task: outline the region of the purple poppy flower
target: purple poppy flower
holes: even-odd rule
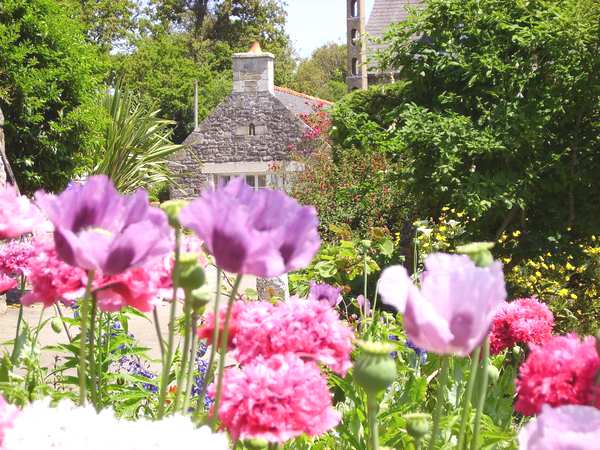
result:
[[[101,175],[92,177],[84,184],[76,185],[58,196],[54,196],[41,191],[36,194],[37,203],[43,209],[54,226],[54,238],[58,257],[68,264],[87,270],[96,270],[108,275],[118,274],[130,268],[139,266],[156,257],[164,256],[172,250],[171,230],[165,214],[159,209],[150,207],[146,191],[140,190],[130,196],[121,196],[107,177]]]
[[[527,424],[519,433],[519,450],[593,450],[599,448],[600,432],[600,410],[591,406],[573,405],[567,405],[554,408],[544,405],[541,414]]]
[[[407,335],[413,344],[426,351],[442,354],[455,354],[466,356],[483,341],[488,332],[497,307],[506,300],[506,292],[501,263],[496,262],[485,268],[477,267],[466,255],[432,254],[425,260],[426,276],[422,277],[420,289],[414,286],[405,270],[396,270],[394,277],[397,281],[397,288],[393,290],[384,289],[382,296],[384,303],[397,307],[404,305],[404,322]]]
[[[202,239],[215,259],[217,266],[226,271],[241,274],[249,274],[265,278],[275,277],[307,266],[320,246],[320,241],[317,229],[318,223],[316,212],[313,207],[303,207],[299,203],[282,192],[268,189],[256,191],[246,184],[242,178],[236,178],[226,185],[218,188],[205,190],[199,198],[184,208],[179,215],[182,225],[191,229]]]
[[[371,306],[370,301],[361,294],[357,298],[357,302],[359,306],[364,313],[367,317],[371,315]]]
[[[310,283],[310,289],[308,297],[320,301],[326,301],[333,307],[337,306],[342,300],[341,292],[341,288],[338,288],[325,283],[316,283],[312,280]]]

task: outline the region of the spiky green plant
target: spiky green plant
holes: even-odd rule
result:
[[[171,139],[173,121],[159,118],[159,110],[151,111],[139,101],[134,93],[126,90],[119,82],[112,91],[107,92],[103,100],[103,105],[108,115],[108,119],[105,126],[103,144],[93,168],[93,174],[106,174],[112,179],[117,189],[122,192],[130,192],[142,187],[149,189],[159,184],[171,181],[171,173],[168,163],[169,156],[181,149],[181,145],[174,144]]]

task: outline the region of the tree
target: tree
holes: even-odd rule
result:
[[[190,49],[188,35],[184,33],[173,33],[141,38],[136,43],[136,49],[132,54],[122,55],[116,65],[118,72],[127,88],[140,94],[142,100],[148,107],[160,109],[163,116],[175,121],[173,141],[180,143],[193,130],[193,99],[194,79],[199,81],[199,116],[201,120],[220,103],[231,90],[231,74],[221,69],[225,51],[220,50],[219,46],[206,41],[196,42],[196,46]]]
[[[346,46],[333,43],[329,43],[315,50],[311,57],[300,62],[292,86],[297,90],[304,93],[328,100],[336,101],[342,98],[347,92],[346,82],[347,70],[346,63],[347,59],[346,50]]]
[[[584,235],[598,229],[600,218],[595,212],[600,202],[600,185],[597,174],[600,169],[600,138],[598,117],[600,113],[600,3],[590,0],[507,2],[496,0],[430,0],[426,8],[392,30],[386,38],[388,48],[382,59],[386,68],[399,72],[403,82],[394,86],[374,88],[370,94],[356,93],[337,109],[335,124],[338,136],[346,147],[364,138],[403,166],[397,178],[414,194],[422,216],[434,216],[446,203],[455,206],[475,219],[474,232],[480,238],[494,239],[507,227],[519,226],[531,230],[532,248],[560,229],[571,228]],[[374,131],[365,137],[364,128],[369,127]]]
[[[51,190],[63,188],[74,173],[81,158],[98,142],[99,136],[94,132],[99,116],[95,100],[100,91],[107,66],[102,56],[94,46],[87,43],[81,24],[69,17],[63,7],[54,0],[5,0],[0,3],[0,106],[6,117],[5,129],[7,154],[22,190],[29,193],[41,187]]]

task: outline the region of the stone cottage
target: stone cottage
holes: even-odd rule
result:
[[[258,189],[263,187],[286,188],[287,175],[301,168],[292,161],[292,152],[310,129],[301,117],[329,104],[329,102],[274,85],[274,55],[262,51],[259,44],[255,43],[247,53],[233,54],[233,91],[188,137],[184,143],[186,147],[174,157],[173,168],[175,179],[172,197],[181,198],[192,198],[197,196],[204,187],[227,181],[233,177],[243,176],[248,184]]]

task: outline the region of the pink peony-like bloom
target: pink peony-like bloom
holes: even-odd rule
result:
[[[518,398],[515,405],[515,410],[526,415],[533,415],[540,412],[544,404],[555,406],[571,404],[600,406],[600,388],[594,384],[600,369],[600,357],[597,352],[595,338],[587,337],[583,341],[575,334],[570,334],[566,336],[554,336],[542,345],[531,344],[531,351],[526,361],[520,366],[519,375],[516,384]]]
[[[554,318],[552,313],[546,304],[539,302],[535,297],[518,299],[512,302],[503,304],[498,310],[493,321],[490,336],[490,348],[492,354],[497,354],[506,349],[511,348],[517,343],[532,344],[542,344],[552,337],[552,330],[554,322]]]
[[[17,287],[17,282],[15,279],[3,274],[0,274],[0,294],[4,294],[8,291]]]
[[[241,313],[246,310],[247,304],[243,301],[236,301],[233,306],[229,323],[228,340],[228,350],[232,350],[235,346],[234,342],[237,335],[239,318]],[[213,312],[208,312],[205,316],[203,324],[197,331],[197,335],[199,339],[206,339],[209,345],[212,345],[212,341],[215,323]],[[226,310],[226,306],[222,306],[219,311],[218,323],[219,335],[223,332]]]
[[[8,185],[4,188],[0,188],[0,239],[12,239],[33,231],[38,221],[42,220],[39,210],[33,205],[27,197],[18,195],[13,186]]]
[[[552,408],[546,405],[542,409],[541,414],[527,424],[519,433],[519,450],[597,450],[600,446],[600,410],[589,406],[569,405]]]
[[[27,276],[29,272],[28,265],[30,259],[36,255],[35,248],[31,241],[24,240],[12,240],[0,245],[0,273],[13,277],[18,277],[23,275]]]
[[[50,307],[59,301],[72,302],[84,294],[87,277],[84,271],[69,265],[59,259],[52,241],[44,240],[37,240],[33,242],[34,254],[29,261],[29,275],[28,279],[31,286],[31,291],[25,294],[21,299],[21,303],[26,306],[36,303],[43,303],[44,307]]]
[[[224,186],[203,191],[201,197],[182,209],[180,215],[182,225],[193,230],[205,243],[210,253],[214,256],[216,265],[228,272],[253,275],[266,278],[273,277],[308,266],[320,246],[320,241],[317,229],[318,219],[314,208],[302,206],[296,201],[282,192],[269,189],[255,190],[246,184],[243,178],[236,178]]]
[[[477,267],[467,255],[437,253],[429,255],[426,259],[420,289],[413,285],[405,269],[399,266],[387,269],[379,283],[379,288],[384,303],[392,305],[404,314],[404,324],[409,339],[416,346],[426,351],[441,354],[457,354],[463,356],[470,354],[483,340],[487,334],[497,309],[507,299],[501,263],[496,262],[485,268]]]
[[[19,413],[18,409],[14,406],[7,403],[4,398],[0,394],[0,450],[2,450],[4,438],[6,430],[12,428],[15,420]]]
[[[127,306],[132,307],[142,312],[151,312],[160,301],[158,294],[158,286],[154,284],[152,276],[147,269],[142,267],[130,269],[120,274],[111,276],[105,276],[94,282],[94,291],[96,295],[98,307],[101,311],[108,312],[117,312]]]
[[[352,349],[353,331],[339,319],[339,315],[329,303],[317,300],[292,297],[286,302],[280,302],[270,309],[264,301],[262,307],[253,306],[242,311],[239,316],[235,344],[235,357],[242,364],[250,362],[259,356],[267,357],[276,354],[294,353],[303,358],[312,359],[328,366],[338,374],[344,375],[351,366],[350,355]]]
[[[283,442],[303,434],[314,436],[321,435],[338,424],[341,416],[332,406],[332,396],[328,389],[326,380],[314,363],[305,361],[293,354],[271,356],[268,360],[259,357],[252,363],[239,368],[230,368],[225,371],[222,398],[218,414],[221,423],[231,434],[234,439],[264,439],[270,442]],[[214,385],[208,391],[214,396]]]

